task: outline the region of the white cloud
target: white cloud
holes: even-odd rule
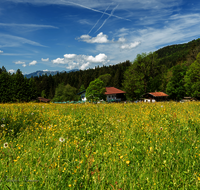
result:
[[[178,6],[182,1],[183,0],[164,0],[166,1],[158,0],[145,0],[141,1],[137,0],[109,0],[111,1],[105,0],[86,0],[88,1],[72,0],[67,1],[59,0],[13,0],[9,0],[17,3],[17,2],[24,3],[29,3],[41,5],[46,4],[51,4],[55,5],[56,4],[60,5],[73,6],[79,7],[91,10],[92,11],[103,13],[102,9],[105,9],[108,5],[113,4],[119,4],[121,5],[117,8],[121,10],[127,9],[129,10],[130,8],[135,9],[140,9],[142,8],[147,9],[149,8],[154,9],[158,9],[169,8],[174,6]],[[113,15],[115,17],[120,18],[122,18],[115,15]],[[104,14],[110,15],[112,15],[108,13],[106,13]],[[111,10],[112,10],[112,8],[108,9]]]
[[[23,44],[27,44],[35,46],[47,47],[40,44],[40,43],[30,40],[29,40],[25,38],[20,37],[7,34],[0,33],[0,37],[1,39],[0,43],[0,47],[17,47],[23,45]]]
[[[89,20],[83,19],[82,19],[78,21],[80,24],[87,25],[92,25],[92,24]]]
[[[136,47],[141,43],[139,42],[135,42],[133,43],[128,44],[124,44],[119,48],[124,49],[132,49]]]
[[[54,28],[58,29],[59,28],[54,26],[48,25],[44,25],[30,24],[24,24],[10,23],[0,23],[0,26],[9,27],[24,27],[39,28]]]
[[[64,57],[68,59],[72,59],[77,55],[75,54],[65,54]]]
[[[26,62],[18,61],[14,63],[17,64],[22,64],[23,68],[24,67],[28,66],[24,63]]]
[[[64,58],[58,58],[54,60],[52,60],[53,64],[59,64],[66,65],[64,66],[68,69],[73,69],[77,68],[83,70],[87,68],[92,67],[98,64],[99,65],[104,65],[109,62],[108,58],[105,54],[101,53],[95,56],[80,55],[72,54],[66,54],[65,53]]]
[[[87,56],[85,60],[89,61],[87,62],[98,63],[105,63],[107,59],[107,56],[104,54],[100,54],[94,57],[92,56]]]
[[[29,66],[33,65],[36,65],[37,61],[35,60],[31,62],[30,61]]]
[[[85,42],[90,43],[109,43],[108,36],[103,34],[102,32],[100,33],[95,37],[92,38],[91,36],[87,35],[83,35],[79,38],[77,38]]]
[[[118,40],[118,42],[122,43],[126,41],[127,40],[123,37],[120,37]]]
[[[7,71],[10,73],[12,73],[17,72],[15,70],[11,69]]]
[[[25,64],[25,62],[20,61],[16,61],[18,62],[15,62],[15,64]]]
[[[0,54],[4,53],[2,52],[4,51],[0,50]]]
[[[46,70],[42,70],[45,72],[45,71],[49,71],[47,68]]]
[[[45,58],[41,58],[41,60],[45,62],[49,61],[49,58],[43,59]]]
[[[88,68],[90,64],[88,61],[87,63],[85,63],[82,65],[81,65],[79,69],[82,70],[84,70]]]
[[[122,36],[120,37],[119,37],[117,41],[114,41],[114,39],[110,41],[109,39],[108,41],[108,36],[104,34],[103,33],[102,31],[101,33],[100,33],[95,37],[92,38],[91,36],[87,35],[83,35],[79,38],[77,39],[81,39],[79,40],[89,43],[96,43],[100,44],[107,43],[122,43],[126,42],[126,40],[123,36],[118,34],[117,36]],[[136,45],[131,43],[131,44],[129,45],[131,50],[132,46]],[[127,48],[129,46],[127,45],[126,44],[125,48],[123,48],[124,46],[121,48],[124,49]],[[117,32],[120,33],[120,30]],[[124,32],[124,30],[121,31]]]
[[[126,42],[119,45],[119,43],[101,44],[97,44],[93,52],[105,52],[109,56],[110,64],[114,64],[126,61],[127,60],[133,61],[136,58],[137,54],[153,52],[165,46],[170,45],[183,43],[199,38],[200,24],[200,14],[187,14],[180,16],[174,16],[171,18],[169,17],[168,23],[161,27],[156,26],[150,27],[145,27],[142,29],[131,28],[127,29],[116,30],[116,32],[111,34],[115,37],[123,37],[126,31]],[[140,42],[140,44],[131,50],[130,48]]]
[[[54,60],[51,61],[55,64],[66,64],[65,61],[65,59],[63,58],[58,58]]]

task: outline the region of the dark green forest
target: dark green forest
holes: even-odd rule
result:
[[[106,86],[112,86],[120,89],[126,91],[126,98],[129,100],[134,100],[140,98],[142,94],[149,92],[160,91],[167,93],[172,100],[179,100],[186,96],[190,96],[199,99],[200,97],[200,38],[187,43],[168,46],[162,48],[154,52],[138,54],[136,58],[133,62],[127,60],[125,62],[114,65],[100,67],[98,66],[93,69],[83,70],[67,73],[59,73],[53,76],[49,76],[45,75],[28,79],[22,75],[22,72],[18,69],[16,73],[11,74],[7,72],[5,67],[0,68],[0,102],[4,103],[7,102],[26,102],[36,100],[36,98],[41,96],[52,100],[55,96],[62,95],[62,91],[66,92],[65,100],[77,100],[80,98],[76,94],[81,91],[88,88],[90,83],[103,75],[108,74],[111,76],[106,83]],[[60,90],[66,88],[69,90]],[[67,94],[70,90],[71,92]]]

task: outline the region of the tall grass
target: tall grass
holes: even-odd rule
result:
[[[141,103],[119,104],[83,104],[79,105],[59,104],[39,104],[35,103],[19,104],[0,104],[0,189],[102,189],[113,189],[111,190],[129,189],[200,189],[200,103],[196,102],[186,103]]]

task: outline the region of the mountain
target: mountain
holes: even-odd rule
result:
[[[79,71],[79,69],[72,69],[74,70],[66,71],[64,70],[60,72],[58,71],[41,71],[41,70],[28,74],[23,75],[27,77],[25,78],[38,77],[46,74],[47,76],[52,75],[52,76],[57,74],[58,73],[65,73],[66,72],[67,73]]]

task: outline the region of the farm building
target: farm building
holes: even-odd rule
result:
[[[86,96],[85,98],[86,90],[83,91],[78,93],[79,94],[76,94],[81,96],[81,100],[84,101],[86,101]]]
[[[48,103],[52,100],[48,99],[41,97],[36,98],[41,102],[42,102]]]
[[[186,102],[195,101],[199,100],[196,98],[188,97],[184,97],[181,101],[182,102]]]
[[[112,101],[110,100],[119,101],[123,101],[125,98],[124,94],[127,93],[114,87],[106,87],[106,91],[105,93],[107,102],[108,101]],[[84,101],[86,101],[86,96],[85,98],[86,90],[83,91],[78,93],[79,94],[76,94],[81,96],[81,100]]]
[[[114,87],[106,87],[106,90],[105,95],[107,96],[106,100],[109,101],[113,100],[116,101],[120,102],[121,101],[125,100],[125,95],[123,94],[127,93]]]
[[[166,94],[162,92],[149,92],[151,93],[147,93],[143,95],[142,96],[144,100],[144,102],[153,102],[162,101],[166,101],[169,95]]]

